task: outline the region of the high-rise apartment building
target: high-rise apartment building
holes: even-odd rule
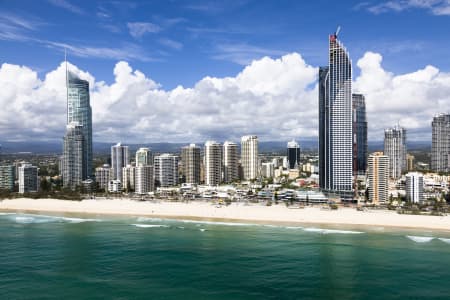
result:
[[[15,181],[15,166],[13,165],[1,165],[0,168],[0,189],[3,190],[14,191]]]
[[[154,157],[154,179],[157,185],[163,187],[167,187],[174,186],[178,185],[178,156],[167,154],[162,154]]]
[[[323,191],[339,194],[346,199],[351,199],[352,195],[352,102],[352,65],[347,50],[338,39],[336,33],[329,36],[329,66],[319,68],[319,185]]]
[[[136,167],[139,166],[152,165],[153,163],[153,159],[152,154],[149,148],[144,148],[146,147],[142,148],[141,148],[136,151],[136,164],[135,162]]]
[[[77,122],[72,122],[66,126],[66,134],[63,143],[63,155],[62,172],[63,186],[73,190],[78,187],[81,187],[82,182],[85,178],[86,172],[85,173],[86,163],[84,156],[86,154],[85,139],[83,128],[84,127]]]
[[[127,191],[134,191],[135,189],[136,171],[136,167],[132,165],[128,164],[128,165],[122,168],[122,178],[121,180],[122,184],[122,188]],[[139,166],[143,166],[145,165],[141,165]]]
[[[138,194],[146,194],[154,190],[153,165],[143,165],[136,167],[135,182],[135,193]]]
[[[98,187],[103,190],[106,191],[108,190],[108,184],[111,179],[111,169],[109,164],[105,164],[101,167],[97,167],[95,170],[95,176]]]
[[[205,184],[212,186],[219,185],[222,180],[222,146],[220,143],[213,141],[206,141],[204,151],[205,158],[204,163],[205,161]]]
[[[450,114],[439,114],[434,117],[432,123],[432,138],[431,161],[431,170],[438,172],[450,172]]]
[[[422,202],[424,200],[423,193],[423,176],[421,173],[415,172],[411,172],[407,174],[406,175],[406,194],[407,200],[416,203]]]
[[[401,177],[402,172],[406,171],[407,167],[407,158],[406,135],[406,130],[398,125],[393,128],[385,129],[384,146],[384,155],[389,156],[389,173],[390,177],[396,179]]]
[[[266,178],[273,178],[275,173],[275,170],[273,162],[266,162],[261,164],[261,175]]]
[[[122,181],[123,179],[122,175],[123,169],[123,167],[127,166],[129,163],[129,151],[128,146],[124,146],[120,143],[119,143],[114,146],[111,147],[111,158],[112,176],[111,180],[118,180]]]
[[[365,99],[364,95],[360,94],[352,94],[352,108],[353,140],[353,171],[354,175],[364,175],[366,171],[367,167],[368,144],[367,137],[367,125],[366,110]]]
[[[183,175],[184,173],[186,183],[195,184],[200,184],[200,160],[201,162],[200,153],[200,148],[194,144],[191,144],[182,148],[181,158],[183,165]]]
[[[238,145],[235,143],[229,141],[225,141],[223,145],[223,164],[224,182],[229,183],[239,179],[238,166],[239,168],[239,162]]]
[[[370,155],[368,159],[368,180],[369,200],[374,204],[383,204],[388,202],[388,192],[389,170],[389,157],[385,155],[381,152],[377,152]]]
[[[252,180],[258,178],[258,166],[259,168],[258,161],[258,140],[257,136],[252,135],[248,135],[241,138],[241,163],[243,171],[243,178],[246,180]]]
[[[89,86],[89,82],[81,79],[71,72],[67,72],[67,124],[75,122],[82,126],[82,133],[84,138],[83,155],[83,174],[82,179],[91,178],[93,173],[93,167],[92,163],[93,159],[92,152],[92,112],[90,104]]]
[[[22,193],[38,192],[39,190],[39,186],[38,167],[34,166],[30,164],[24,163],[18,168],[19,178],[19,193],[24,194]]]
[[[300,166],[300,145],[294,140],[293,140],[287,143],[287,156],[288,168],[291,169],[298,169]]]

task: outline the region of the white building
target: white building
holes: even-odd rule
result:
[[[406,194],[407,200],[408,200],[414,203],[418,203],[424,200],[423,195],[423,174],[416,172],[409,172],[411,173],[406,174]]]
[[[194,144],[191,144],[182,148],[181,157],[183,168],[183,175],[184,173],[186,183],[196,184],[200,184],[200,166],[201,162],[200,155],[200,148]]]
[[[388,203],[389,179],[389,157],[380,152],[377,152],[370,155],[368,159],[368,181],[369,199],[373,204]]]
[[[384,155],[389,156],[389,173],[391,178],[397,179],[401,177],[403,171],[406,171],[407,167],[407,159],[406,136],[406,130],[398,126],[394,127],[385,130],[384,147]]]
[[[141,166],[149,165],[153,164],[153,161],[152,154],[149,148],[146,148],[145,147],[138,149],[136,152],[136,164],[135,162],[136,167]]]
[[[110,180],[108,183],[108,191],[112,193],[116,193],[121,191],[122,189],[122,185],[120,180]]]
[[[223,166],[224,182],[229,183],[239,179],[239,174],[238,169],[239,165],[238,148],[237,144],[229,141],[225,141],[223,145]]]
[[[122,188],[125,190],[130,191],[134,191],[135,189],[135,184],[136,168],[132,165],[129,164],[125,167],[123,167],[122,172]]]
[[[267,163],[262,163],[261,174],[264,177],[269,178],[273,178],[275,175],[275,171],[274,164],[271,162],[265,162]]]
[[[22,193],[37,192],[39,191],[39,186],[38,167],[34,166],[30,164],[22,164],[19,168],[18,172],[19,174],[19,193],[24,194]]]
[[[95,170],[95,177],[99,188],[105,190],[105,191],[108,190],[108,184],[110,180],[111,176],[111,169],[109,164],[105,164],[101,167],[97,167]]]
[[[155,182],[157,182],[159,186],[164,187],[176,186],[178,183],[178,162],[179,160],[177,156],[170,154],[162,154],[158,156],[155,156],[154,161],[154,178]]]
[[[146,194],[154,190],[153,165],[147,165],[145,166],[140,166],[136,167],[135,191],[136,194]]]
[[[243,178],[246,180],[252,180],[258,178],[258,140],[257,136],[253,136],[249,135],[250,136],[243,136],[241,139],[241,163],[243,171]]]
[[[117,180],[122,180],[122,175],[123,167],[127,166],[129,163],[129,151],[128,146],[124,146],[119,143],[116,145],[111,147],[111,159],[112,175],[112,179]]]
[[[219,185],[221,183],[222,173],[222,147],[220,143],[213,141],[207,141],[205,144],[205,150],[204,148],[205,154],[205,181],[206,185],[213,186]]]

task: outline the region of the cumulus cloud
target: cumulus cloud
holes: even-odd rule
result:
[[[256,134],[263,140],[288,140],[292,138],[312,138],[317,136],[318,114],[317,67],[311,66],[296,52],[276,59],[266,57],[254,61],[235,76],[222,78],[204,77],[192,87],[179,86],[171,90],[166,90],[144,73],[134,69],[125,61],[118,62],[113,70],[115,79],[113,83],[108,84],[70,64],[68,69],[90,82],[93,117],[94,140],[106,142],[122,141],[139,143],[168,141],[177,142],[203,141],[209,139],[223,140],[227,139],[238,140],[241,135]],[[450,74],[442,72],[430,65],[411,73],[396,75],[382,68],[382,55],[368,52],[358,61],[357,66],[361,69],[360,76],[355,79],[354,90],[366,95],[369,124],[369,139],[378,140],[383,139],[383,129],[398,122],[421,138],[430,139],[430,124],[433,114],[445,111],[450,99]],[[0,118],[0,138],[4,140],[43,139],[59,139],[64,135],[66,119],[65,68],[63,63],[41,79],[31,68],[4,63],[0,69],[0,88],[2,92]]]

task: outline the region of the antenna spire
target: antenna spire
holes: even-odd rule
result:
[[[341,29],[341,28],[339,25],[336,30],[335,35],[337,37]]]

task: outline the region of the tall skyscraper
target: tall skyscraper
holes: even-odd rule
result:
[[[155,181],[159,186],[164,187],[174,186],[178,185],[178,156],[166,153],[154,157],[154,167]]]
[[[151,152],[149,148],[141,148],[136,151],[136,166],[151,165],[153,164],[153,160]]]
[[[182,154],[181,152],[182,157],[181,157],[183,165],[183,173],[185,177],[186,183],[197,184],[201,183],[200,182],[200,148],[194,144],[191,144],[182,148]]]
[[[450,170],[450,114],[439,114],[434,117],[432,123],[432,138],[431,161],[431,170],[438,172],[449,172]]]
[[[122,185],[122,188],[127,191],[135,191],[136,171],[136,167],[132,165],[128,164],[128,165],[122,168],[122,177],[121,181]],[[146,166],[144,165],[139,165],[142,166]]]
[[[423,176],[421,173],[415,172],[411,172],[407,174],[406,175],[406,194],[407,200],[412,202],[415,203],[421,202],[424,200],[423,193]]]
[[[38,167],[34,166],[30,164],[24,163],[18,168],[19,178],[19,193],[24,194],[22,193],[37,192],[39,191],[39,186]]]
[[[72,122],[76,122],[82,126],[82,131],[84,139],[83,154],[83,180],[92,177],[93,171],[93,167],[92,163],[93,159],[92,152],[92,113],[90,104],[89,87],[88,81],[82,80],[69,71],[67,75],[67,124],[71,124]]]
[[[222,146],[220,143],[213,141],[207,141],[205,144],[204,154],[205,156],[205,184],[212,186],[219,185],[222,180]]]
[[[407,167],[407,159],[406,136],[406,129],[396,126],[393,128],[385,129],[384,146],[384,155],[389,156],[389,173],[390,177],[396,179],[401,177],[403,171],[406,171]]]
[[[97,167],[95,170],[95,176],[98,187],[103,190],[106,191],[108,190],[108,184],[110,180],[111,176],[111,170],[110,165],[106,164],[105,164],[101,167]]]
[[[336,34],[329,35],[329,66],[319,68],[319,182],[320,186],[324,191],[339,194],[345,198],[352,198],[352,67],[349,55],[346,49],[338,39]]]
[[[389,170],[389,158],[381,152],[377,152],[370,155],[368,159],[368,180],[369,200],[374,204],[386,203],[388,200],[388,192]]]
[[[294,140],[293,140],[287,143],[287,160],[289,169],[298,169],[300,165],[300,145]]]
[[[252,180],[257,178],[258,174],[258,140],[257,136],[248,135],[241,138],[241,163],[243,171],[243,178],[246,180]]]
[[[86,163],[84,156],[86,153],[85,142],[85,138],[82,125],[77,122],[72,122],[67,125],[66,134],[64,138],[63,160],[62,169],[63,186],[73,190],[78,187],[81,187],[82,181],[84,180]]]
[[[239,168],[239,162],[238,145],[235,143],[229,141],[225,141],[223,145],[223,164],[224,182],[229,183],[239,179],[238,166]]]
[[[367,167],[368,144],[367,137],[367,127],[366,110],[365,99],[364,95],[360,94],[352,94],[352,102],[353,112],[352,116],[353,130],[353,169],[354,175],[364,175],[366,171]]]
[[[116,145],[111,147],[111,156],[112,176],[111,180],[118,180],[122,181],[123,180],[122,175],[123,167],[127,166],[129,163],[129,151],[128,146],[124,146],[120,143],[116,144]]]

